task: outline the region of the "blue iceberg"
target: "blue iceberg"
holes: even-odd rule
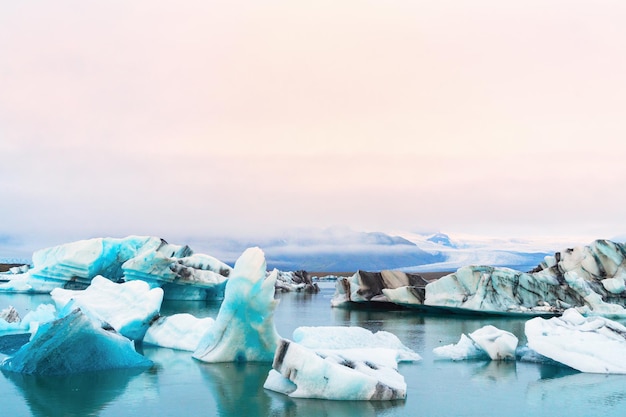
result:
[[[196,254],[187,246],[170,244],[158,237],[140,236],[131,236],[124,238],[97,238],[78,241],[36,251],[33,255],[33,268],[24,268],[6,276],[10,281],[0,284],[0,292],[29,293],[50,293],[54,288],[73,289],[85,289],[96,276],[102,276],[114,282],[139,280],[147,282],[152,288],[161,287],[165,289],[165,299],[217,299],[222,298],[225,284],[232,268],[224,263],[208,255]]]
[[[68,315],[60,319],[40,326],[30,342],[21,347],[17,352],[0,363],[0,370],[20,373],[51,376],[112,369],[151,367],[152,362],[135,351],[133,342],[111,329],[104,329],[98,326],[78,308]]]
[[[278,343],[279,337],[274,325],[273,316],[278,301],[274,300],[275,283],[277,275],[276,270],[266,277],[266,262],[263,252],[258,248],[249,248],[237,260],[233,271],[226,285],[225,296],[214,324],[209,329],[202,338],[193,354],[194,358],[206,362],[259,361],[271,362]]]

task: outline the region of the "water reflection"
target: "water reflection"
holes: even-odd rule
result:
[[[498,384],[509,381],[513,381],[517,379],[517,373],[516,362],[512,361],[485,361],[478,364],[473,370],[473,380],[478,381],[483,381],[489,383],[498,383]]]
[[[138,370],[111,371],[62,377],[37,377],[8,373],[0,373],[0,415],[28,415],[52,417],[98,415],[102,417],[149,415],[169,416],[190,415],[218,415],[227,417],[248,415],[281,416],[457,416],[512,415],[622,416],[626,405],[626,376],[582,374],[560,365],[522,362],[461,361],[436,361],[432,349],[438,346],[457,342],[462,334],[470,333],[488,324],[514,333],[524,345],[524,319],[420,315],[410,311],[361,311],[330,308],[331,290],[324,289],[318,294],[284,293],[276,297],[281,300],[274,316],[278,333],[289,338],[295,328],[301,326],[360,326],[373,331],[384,330],[393,333],[408,347],[424,357],[421,362],[400,364],[399,368],[407,383],[407,401],[355,402],[297,399],[262,389],[271,364],[205,364],[194,360],[188,352],[144,346],[139,351],[155,362],[155,367],[142,373]],[[173,301],[163,302],[162,315],[187,312],[200,317],[216,317],[220,303]],[[13,303],[22,316],[42,302],[51,302],[49,296],[0,296],[0,309]],[[10,353],[27,339],[25,335],[20,338],[0,340],[0,352]]]
[[[217,405],[219,415],[225,417],[238,417],[243,415],[276,416],[375,416],[381,411],[404,406],[405,401],[342,401],[299,399],[265,390],[263,385],[270,369],[270,364],[255,363],[237,364],[201,364],[200,368],[206,379],[206,385],[208,385]]]
[[[262,363],[225,363],[221,364],[199,364],[200,371],[217,405],[219,416],[238,416],[269,415],[270,405],[270,398],[266,395],[263,385],[270,369],[272,364]]]
[[[338,401],[306,399],[295,399],[275,393],[270,393],[273,400],[271,412],[265,415],[275,416],[298,417],[351,417],[358,416],[360,417],[377,416],[384,412],[394,409],[401,413],[405,403],[405,400],[387,401]]]
[[[33,416],[50,417],[62,416],[66,417],[75,416],[97,415],[107,404],[113,401],[126,390],[127,386],[132,379],[144,371],[140,369],[133,369],[129,370],[116,370],[76,374],[62,377],[36,376],[10,372],[2,372],[4,376],[14,384],[22,394],[28,405]]]
[[[560,377],[543,379],[529,383],[526,394],[526,398],[529,403],[538,406],[542,406],[546,404],[557,405],[563,410],[570,408],[583,409],[587,410],[587,415],[599,415],[591,411],[595,408],[604,413],[612,409],[623,410],[626,405],[626,375],[614,375],[579,373],[575,373]],[[572,372],[567,368],[563,368],[563,372]]]

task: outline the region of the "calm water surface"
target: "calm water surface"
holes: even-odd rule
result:
[[[364,327],[373,331],[384,330],[396,334],[404,343],[422,356],[424,360],[411,364],[400,364],[400,370],[408,385],[407,400],[391,402],[354,402],[294,399],[264,390],[262,386],[271,364],[206,364],[193,360],[190,353],[144,346],[142,352],[157,365],[148,371],[113,371],[52,378],[45,378],[4,373],[0,374],[0,416],[177,416],[488,416],[623,416],[626,411],[626,376],[577,373],[562,367],[527,363],[474,361],[458,362],[436,361],[432,353],[434,347],[457,342],[461,334],[471,332],[487,324],[512,332],[525,344],[523,319],[477,319],[425,316],[407,312],[373,312],[332,309],[329,302],[335,288],[326,284],[319,294],[282,294],[275,316],[278,333],[289,338],[297,326],[351,325]],[[188,311],[197,316],[216,316],[220,304],[200,302],[165,302],[161,312],[166,315]],[[22,316],[42,302],[50,302],[49,296],[0,295],[0,310],[14,304]]]

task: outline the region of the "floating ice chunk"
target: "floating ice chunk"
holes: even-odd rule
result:
[[[210,256],[202,254],[195,254],[190,256],[182,258],[170,263],[169,268],[175,275],[174,280],[163,285],[165,293],[165,299],[184,300],[215,300],[223,298],[225,285],[229,275],[233,271],[231,267],[216,259]]]
[[[184,313],[165,317],[161,317],[150,325],[144,337],[143,342],[149,344],[169,348],[181,350],[192,351],[196,350],[198,344],[202,337],[210,328],[214,324],[215,320],[209,317],[205,318],[197,318],[190,314]]]
[[[569,249],[548,257],[530,273],[500,267],[482,266],[467,266],[426,285],[423,291],[419,288],[410,286],[382,290],[389,301],[407,306],[422,305],[465,310],[469,313],[476,312],[502,314],[520,314],[545,316],[561,314],[566,308],[575,307],[585,314],[626,317],[626,248],[625,244],[598,239],[588,246]],[[342,288],[342,297],[349,300],[352,293],[362,297],[362,292],[352,280],[348,286],[338,287],[337,294]],[[337,295],[333,300],[342,298]]]
[[[192,251],[186,246],[171,245],[158,237],[130,236],[125,238],[97,238],[72,242],[36,251],[33,255],[33,267],[20,274],[16,274],[9,282],[0,285],[0,291],[7,292],[25,292],[48,293],[55,288],[86,288],[94,276],[101,275],[118,282],[123,276],[123,264],[136,257],[143,259],[158,253],[163,256],[177,256],[181,257],[189,255]],[[173,275],[169,268],[171,261],[164,265],[147,265],[144,272],[150,277],[158,276],[165,273]]]
[[[574,309],[567,309],[561,317],[557,317],[546,320],[539,318],[535,318],[526,322],[525,331],[529,347],[544,356],[583,372],[626,374],[626,327],[614,321],[600,317],[592,317],[586,318]]]
[[[29,312],[21,319],[13,307],[3,310],[12,316],[11,321],[8,322],[2,319],[2,314],[0,311],[0,334],[22,333],[35,333],[39,325],[45,323],[52,321],[56,319],[56,310],[53,304],[41,304],[34,310]]]
[[[492,360],[514,360],[518,342],[518,338],[511,333],[497,328],[491,325],[487,325],[469,334],[469,337],[483,350],[487,353]]]
[[[518,341],[517,337],[509,332],[501,330],[491,325],[487,325],[471,333],[467,336],[463,333],[458,343],[439,347],[433,349],[434,354],[442,359],[459,360],[475,359],[508,360],[515,360]]]
[[[131,341],[115,332],[105,330],[95,325],[79,308],[68,315],[58,320],[42,325],[30,341],[11,356],[3,361],[0,365],[1,370],[14,372],[41,375],[64,375],[74,373],[110,369],[144,367],[152,366],[152,362],[136,352]]]
[[[352,277],[339,277],[336,282],[335,293],[330,303],[334,307],[342,306],[352,302],[362,303],[367,302],[389,302],[386,291],[389,289],[394,289],[404,287],[411,287],[417,290],[422,290],[428,282],[420,275],[398,271],[385,270],[380,272],[375,272],[357,271]]]
[[[306,271],[301,270],[297,271],[278,271],[278,274],[276,284],[276,289],[285,292],[299,292],[316,293],[320,291],[319,287],[316,282],[315,284],[309,275]]]
[[[101,276],[96,276],[87,289],[75,291],[56,288],[51,293],[52,298],[59,310],[72,310],[77,307],[84,307],[86,314],[95,316],[97,320],[106,322],[121,334],[133,340],[141,340],[150,324],[158,316],[163,297],[163,290],[159,288],[150,289],[149,284],[142,281],[132,281],[120,284],[116,284]],[[69,307],[70,300],[74,300]]]
[[[9,307],[0,311],[0,323],[3,321],[7,323],[13,323],[20,322],[21,320],[17,311],[13,306],[9,306]]]
[[[375,333],[363,328],[359,327],[322,326],[318,327],[307,327],[303,326],[295,329],[293,333],[293,341],[305,347],[315,351],[322,350],[353,349],[363,348],[367,349],[376,348],[385,348],[396,352],[395,356],[397,361],[413,361],[422,359],[419,355],[404,345],[394,334],[384,331],[379,331]]]
[[[395,369],[376,365],[370,362],[364,362],[349,357],[349,353],[334,354],[323,357],[313,351],[298,344],[282,339],[277,349],[273,364],[273,370],[268,377],[263,387],[286,394],[292,397],[329,399],[336,400],[385,400],[402,399],[406,397],[406,384],[403,377]]]
[[[481,359],[488,359],[489,355],[474,342],[474,341],[464,334],[462,334],[459,341],[455,344],[451,344],[434,348],[433,352],[438,358],[456,361],[462,360]]]
[[[272,361],[279,338],[274,325],[273,316],[277,302],[274,298],[274,293],[277,270],[266,277],[266,262],[263,252],[258,248],[248,248],[236,262],[234,269],[226,285],[224,299],[214,324],[201,339],[193,355],[196,359],[207,362],[254,361]]]

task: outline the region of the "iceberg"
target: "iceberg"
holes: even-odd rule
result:
[[[225,263],[210,255],[195,253],[189,246],[170,244],[158,237],[142,236],[129,236],[125,238],[98,238],[76,241],[36,251],[33,255],[33,267],[27,266],[12,268],[9,273],[3,274],[0,292],[23,293],[49,293],[56,288],[75,290],[87,288],[96,276],[102,276],[114,282],[143,281],[148,283],[151,288],[163,288],[165,300],[223,300],[226,283],[233,269]],[[318,292],[319,288],[311,279],[305,271],[285,272],[279,271],[276,286],[279,291],[295,291]]]
[[[153,363],[136,352],[132,341],[120,335],[114,331],[106,330],[97,325],[78,308],[66,316],[52,322],[41,325],[30,341],[13,354],[0,363],[0,369],[4,371],[40,375],[65,375],[74,373],[112,369],[150,367]]]
[[[187,313],[182,313],[169,316],[163,316],[154,321],[147,330],[143,339],[144,344],[148,344],[173,349],[189,351],[195,351],[203,335],[207,333],[214,324],[215,320],[209,317],[205,318],[199,318]]]
[[[319,286],[313,282],[311,278],[307,272],[303,270],[296,271],[278,271],[278,274],[276,282],[276,289],[283,292],[297,292],[316,293],[320,291]]]
[[[0,311],[0,323],[4,322],[8,324],[11,323],[15,323],[21,321],[21,318],[20,318],[18,313],[13,306],[9,306],[9,307]]]
[[[59,288],[52,290],[51,296],[62,316],[78,307],[82,307],[87,314],[94,315],[97,321],[104,321],[114,328],[118,332],[129,339],[141,341],[150,324],[158,318],[164,291],[160,288],[152,288],[144,281],[133,281],[122,283],[114,283],[101,276],[95,276],[86,290],[67,290]]]
[[[406,307],[435,311],[458,313],[551,316],[562,314],[567,308],[577,308],[582,314],[626,317],[626,255],[626,245],[604,240],[596,240],[591,245],[570,249],[547,256],[541,264],[530,272],[522,272],[502,267],[480,266],[467,266],[426,285],[422,293],[421,289],[410,286],[394,289],[383,289],[383,293],[390,301]]]
[[[271,371],[264,385],[266,389],[286,394],[291,397],[306,398],[315,398],[337,400],[390,400],[406,398],[406,384],[402,375],[398,373],[396,367],[390,367],[356,358],[346,351],[339,353],[323,355],[298,344],[282,339],[276,351]]]
[[[8,283],[0,285],[0,291],[11,292],[25,292],[48,293],[55,288],[86,288],[90,283],[92,278],[98,275],[102,275],[116,282],[123,278],[122,264],[140,253],[163,251],[185,254],[186,250],[178,246],[169,245],[160,238],[132,236],[123,239],[109,238],[99,238],[77,241],[35,251],[32,258],[33,267],[20,274],[16,274]]]
[[[194,358],[206,362],[229,362],[260,361],[271,362],[278,343],[279,337],[274,325],[273,316],[278,301],[274,299],[275,283],[277,276],[277,269],[266,277],[266,262],[262,250],[256,247],[247,249],[237,260],[233,271],[226,284],[224,298],[215,322],[203,336],[193,354]]]
[[[462,334],[458,343],[439,347],[433,349],[434,354],[440,358],[453,360],[482,359],[488,358],[494,361],[509,360],[515,360],[518,342],[518,338],[511,333],[497,328],[491,325],[487,325],[467,335]]]
[[[360,270],[350,277],[339,277],[336,282],[335,293],[331,301],[333,307],[345,306],[352,302],[359,303],[373,302],[386,303],[392,302],[387,295],[386,290],[407,287],[413,288],[418,293],[423,293],[425,286],[429,283],[421,275],[408,273],[397,271],[386,270],[379,272],[368,272]]]
[[[402,399],[406,397],[406,384],[397,367],[399,362],[421,360],[421,356],[409,349],[392,333],[381,331],[374,333],[360,327],[321,326],[323,327],[300,327],[294,330],[292,342],[282,338],[273,360],[273,366],[264,385],[266,389],[282,393],[292,397],[343,400],[383,400]]]
[[[626,327],[619,323],[603,317],[584,317],[576,309],[567,309],[562,316],[549,319],[535,318],[526,322],[525,331],[529,348],[546,357],[582,372],[613,374],[626,374]]]
[[[53,304],[40,304],[35,310],[28,313],[21,319],[14,307],[10,306],[0,312],[0,335],[18,333],[35,333],[37,330],[40,324],[49,322],[56,319],[56,310]]]

